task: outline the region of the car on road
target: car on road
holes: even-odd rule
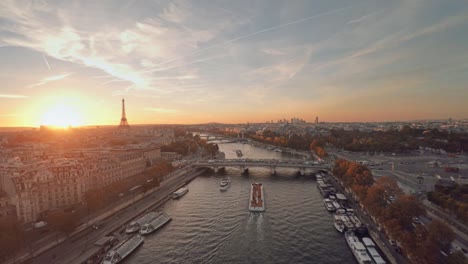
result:
[[[96,230],[100,228],[104,225],[104,222],[102,221],[98,221],[94,223],[92,227],[92,228]]]
[[[47,224],[47,222],[43,221],[39,221],[33,224],[34,229],[35,228],[38,229],[46,226]]]

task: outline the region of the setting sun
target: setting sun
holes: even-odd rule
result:
[[[42,118],[41,124],[43,125],[57,127],[61,128],[65,128],[69,126],[78,126],[83,125],[83,119],[81,114],[78,108],[71,106],[73,105],[68,105],[64,103],[60,103],[55,105],[49,109],[45,112]]]

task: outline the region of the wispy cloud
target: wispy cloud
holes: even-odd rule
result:
[[[42,55],[43,59],[47,68],[49,69],[47,70],[51,70],[50,64],[49,63],[45,55],[43,53]]]
[[[27,86],[29,88],[31,88],[44,85],[50,82],[58,81],[64,79],[72,74],[70,73],[66,73],[64,74],[47,77],[42,79],[37,82]]]
[[[21,99],[29,97],[24,95],[10,94],[0,94],[0,98],[11,99]]]

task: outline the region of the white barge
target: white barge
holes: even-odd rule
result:
[[[183,187],[179,189],[172,194],[172,198],[175,199],[177,199],[183,196],[184,195],[188,192],[188,188],[187,187]]]
[[[142,235],[146,235],[151,233],[155,231],[163,226],[167,223],[173,218],[166,213],[165,212],[161,212],[155,219],[148,223],[144,225],[143,226],[140,230],[140,234]]]
[[[136,249],[144,242],[144,238],[139,235],[136,235],[131,237],[124,240],[111,250],[105,257],[102,263],[103,264],[115,264],[119,263],[129,255]]]
[[[359,264],[371,264],[373,263],[371,258],[370,257],[367,253],[365,246],[360,242],[358,238],[354,233],[353,231],[346,231],[345,234],[345,239],[355,258]]]

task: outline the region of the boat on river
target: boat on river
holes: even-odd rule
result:
[[[333,204],[331,200],[327,198],[326,197],[323,201],[325,208],[330,212],[334,212],[336,209]]]
[[[154,212],[150,212],[148,213],[134,221],[131,222],[127,227],[125,231],[128,235],[129,234],[139,231],[142,226],[150,222],[158,216],[158,213]]]
[[[378,252],[376,248],[376,246],[371,238],[367,237],[363,237],[362,240],[369,254],[372,258],[375,264],[386,264],[385,260],[384,260]]]
[[[220,185],[220,190],[222,191],[226,191],[230,186],[230,179],[228,178],[223,178],[225,179],[221,180]]]
[[[183,187],[179,189],[172,194],[172,198],[175,199],[177,199],[183,196],[184,195],[188,192],[188,188],[187,187]]]
[[[345,239],[355,258],[359,264],[371,264],[373,263],[371,258],[370,257],[367,253],[365,246],[360,242],[358,238],[354,233],[353,231],[346,231],[345,234]]]
[[[249,211],[254,212],[261,212],[265,211],[265,205],[264,196],[263,185],[260,183],[252,183],[251,186],[250,194],[249,207]]]
[[[129,237],[114,247],[105,257],[102,263],[103,264],[115,264],[119,263],[123,260],[128,256],[144,242],[144,238],[139,235],[134,235],[136,236]]]
[[[140,233],[142,235],[146,235],[151,233],[155,231],[163,226],[167,223],[173,218],[164,212],[160,212],[160,214],[153,220],[149,223],[146,224],[141,228]]]
[[[337,231],[340,231],[338,232],[343,233],[345,229],[345,226],[340,216],[336,215],[334,215],[334,225]]]

